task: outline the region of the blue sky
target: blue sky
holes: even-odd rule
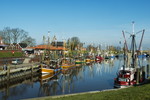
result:
[[[135,32],[145,29],[145,34],[143,42],[144,47],[149,47],[150,29],[150,0],[0,0],[0,29],[1,31],[4,27],[19,28],[23,29],[28,32],[30,36],[36,39],[37,44],[42,43],[42,39],[43,35],[47,36],[49,30],[51,39],[56,34],[57,40],[61,40],[70,38],[75,36],[80,38],[80,41],[89,44],[89,43],[100,44],[119,45],[119,41],[123,41],[122,30],[125,30],[132,33],[132,21],[135,21]],[[137,40],[139,40],[141,35],[137,35]],[[127,37],[130,36],[126,33]]]

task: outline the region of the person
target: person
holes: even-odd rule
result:
[[[3,70],[7,70],[7,65],[5,64],[4,63]]]

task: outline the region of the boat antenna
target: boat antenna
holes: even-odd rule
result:
[[[132,62],[133,66],[131,67],[135,68],[135,61],[136,57],[135,53],[136,47],[135,35],[134,30],[134,21],[132,22],[133,28],[133,30],[131,35],[132,39],[131,44],[132,55],[132,59],[133,63]]]
[[[50,44],[51,46],[50,41],[50,31],[48,31],[48,46],[47,44],[48,48],[47,46],[49,58],[49,60],[51,56],[50,55]]]
[[[50,31],[48,31],[48,46],[50,42]]]
[[[123,71],[123,75],[125,73],[126,61],[126,43],[124,41],[124,60]]]
[[[134,23],[136,22],[132,21],[132,31],[133,29],[132,34],[134,35],[135,34],[134,31],[135,33],[134,27]]]

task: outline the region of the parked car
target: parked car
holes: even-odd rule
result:
[[[12,59],[12,64],[18,65],[16,64],[22,64],[24,62],[20,59],[14,59],[13,61]]]

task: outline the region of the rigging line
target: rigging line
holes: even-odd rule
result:
[[[124,32],[127,33],[131,35],[131,33],[126,31]]]
[[[138,32],[137,31],[136,35],[139,33],[143,32],[143,30],[142,30]]]
[[[125,35],[124,32],[125,31],[122,31],[125,42],[126,49],[128,50],[128,48]]]
[[[138,51],[139,50],[140,51],[143,38],[145,30],[141,30],[143,31],[140,43]]]

